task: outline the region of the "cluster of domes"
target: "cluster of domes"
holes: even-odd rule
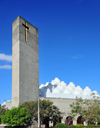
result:
[[[50,94],[50,96],[53,94],[60,94],[64,95],[64,98],[66,98],[69,96],[67,95],[73,95],[77,96],[75,95],[83,97],[81,96],[87,96],[91,95],[91,93],[94,93],[96,95],[100,95],[96,92],[98,91],[94,91],[92,92],[90,88],[89,87],[85,87],[85,89],[83,89],[79,86],[74,86],[76,85],[72,82],[71,81],[68,85],[63,81],[61,81],[57,78],[55,78],[51,83],[47,82],[44,86],[43,83],[39,88],[39,90],[41,94],[41,96],[46,97],[47,94]],[[66,97],[65,96],[66,94]]]

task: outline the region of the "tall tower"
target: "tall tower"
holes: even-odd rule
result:
[[[38,99],[39,93],[39,60],[38,55],[39,57],[38,50],[38,29],[31,24],[20,16],[19,16],[14,20],[13,25],[13,36],[12,53],[12,106],[18,106],[18,105],[23,103],[26,101],[34,101]]]

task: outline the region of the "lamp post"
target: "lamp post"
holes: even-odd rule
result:
[[[39,109],[39,97],[38,98],[38,128],[42,128],[40,126],[40,120]],[[39,92],[39,96],[42,94],[40,94]]]

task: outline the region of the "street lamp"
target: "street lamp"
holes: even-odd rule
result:
[[[40,126],[40,119],[39,110],[39,96],[38,98],[38,128],[42,128]],[[41,93],[39,93],[39,95],[40,97]]]

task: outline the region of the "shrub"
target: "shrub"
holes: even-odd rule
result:
[[[97,128],[95,127],[100,128],[100,125],[89,125],[85,126],[82,124],[72,125],[68,126],[68,125],[62,123],[58,123],[54,128]]]
[[[0,103],[0,125],[1,123],[1,116],[5,114],[6,110],[6,108],[5,110],[3,105],[2,107]]]
[[[61,123],[59,123],[54,127],[57,128],[69,128],[69,126],[65,124]]]
[[[81,124],[76,124],[78,125],[71,125],[70,128],[81,128],[85,125]]]
[[[5,112],[5,115],[1,116],[1,123],[3,123],[4,125],[4,123],[8,125],[9,126],[13,127],[14,126],[19,126],[23,125],[28,122],[30,121],[30,115],[26,108],[17,107],[16,109],[15,107],[13,108],[12,109]]]
[[[89,128],[93,128],[97,127],[100,128],[100,125],[96,125],[92,124],[90,125],[85,126],[83,127]]]

